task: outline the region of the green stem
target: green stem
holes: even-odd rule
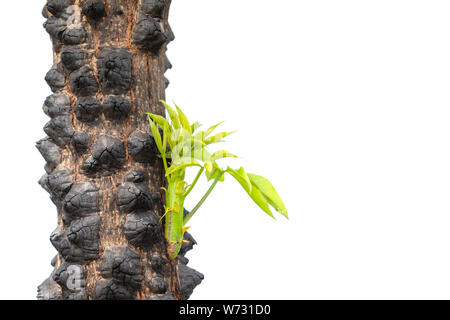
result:
[[[162,156],[165,172],[169,171],[168,170],[168,168],[167,161],[165,155],[162,154]]]
[[[224,172],[222,171],[216,178],[212,185],[210,187],[205,194],[198,203],[185,217],[183,221],[183,224],[186,225],[186,224],[198,210],[201,206],[206,200],[213,190],[214,188],[220,180]]]
[[[202,167],[199,171],[196,177],[186,192],[185,191],[184,197],[187,197],[192,190],[195,186],[204,170],[204,167]]]

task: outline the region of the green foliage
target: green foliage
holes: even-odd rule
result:
[[[161,101],[168,113],[168,119],[158,115],[148,113],[151,131],[164,164],[168,186],[166,193],[165,216],[165,236],[168,243],[169,253],[172,259],[176,258],[183,242],[183,236],[186,229],[185,225],[197,211],[211,193],[218,182],[223,182],[227,173],[238,182],[253,201],[266,213],[273,218],[273,210],[288,218],[287,210],[283,202],[273,186],[267,179],[259,175],[248,173],[242,168],[234,169],[228,167],[224,170],[216,161],[226,158],[238,158],[234,154],[226,150],[220,150],[211,154],[208,150],[209,146],[216,143],[224,142],[224,138],[235,132],[225,132],[213,133],[222,123],[209,127],[206,131],[200,130],[201,124],[197,122],[191,124],[186,116],[178,106],[172,107],[165,102]],[[183,217],[184,209],[184,202],[202,175],[209,181],[213,180],[212,184],[200,201],[189,214]],[[194,180],[190,184],[185,181],[186,169],[195,167],[199,170]]]

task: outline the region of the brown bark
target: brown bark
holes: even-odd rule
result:
[[[163,74],[170,66],[165,54],[167,43],[174,38],[168,22],[170,0],[48,0],[43,12],[47,20],[45,27],[51,36],[54,52],[54,65],[45,78],[54,93],[44,103],[44,111],[51,119],[44,128],[48,136],[36,144],[47,162],[46,173],[39,182],[49,192],[58,212],[58,226],[51,236],[51,242],[59,252],[53,262],[55,269],[51,276],[39,288],[39,299],[187,299],[204,276],[186,266],[187,260],[183,256],[195,242],[185,246],[179,259],[172,262],[168,259],[161,218],[163,211],[163,194],[160,188],[165,185],[164,172],[146,117],[147,112],[165,115],[159,100],[164,99],[167,81]]]

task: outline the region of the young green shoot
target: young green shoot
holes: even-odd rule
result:
[[[222,142],[224,138],[234,133],[228,132],[213,133],[221,123],[209,127],[206,131],[200,130],[201,126],[198,122],[191,124],[186,116],[178,106],[172,107],[165,102],[161,101],[169,115],[167,119],[159,115],[148,113],[151,130],[157,147],[164,166],[167,183],[167,189],[165,189],[165,210],[164,215],[165,221],[164,232],[168,247],[169,258],[175,259],[179,252],[184,241],[184,233],[188,229],[186,225],[207,199],[219,182],[223,182],[226,174],[234,178],[255,203],[266,213],[274,219],[271,208],[288,219],[287,209],[270,181],[259,175],[248,173],[242,168],[234,169],[229,167],[223,168],[218,164],[217,160],[227,158],[238,158],[234,154],[225,150],[220,150],[211,154],[208,150],[209,145]],[[194,188],[203,174],[208,181],[212,181],[211,185],[197,204],[188,214],[184,217],[184,202]],[[190,168],[197,168],[197,174],[191,184],[186,181],[186,170]]]

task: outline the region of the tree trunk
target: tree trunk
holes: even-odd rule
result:
[[[49,238],[59,254],[51,261],[55,269],[50,277],[38,288],[38,299],[187,299],[204,276],[186,266],[188,260],[183,256],[196,242],[188,235],[190,243],[185,245],[179,258],[172,262],[168,259],[162,224],[164,193],[160,190],[165,184],[164,171],[146,117],[147,112],[165,115],[159,100],[164,98],[167,81],[163,74],[171,66],[165,55],[167,43],[174,39],[167,20],[171,0],[48,0],[43,12],[47,20],[44,26],[50,35],[53,43],[54,65],[46,76],[46,80],[54,93],[46,99],[43,110],[51,119],[44,127],[47,137],[36,143],[46,162],[46,173],[39,182],[49,193],[57,208],[58,226]]]

